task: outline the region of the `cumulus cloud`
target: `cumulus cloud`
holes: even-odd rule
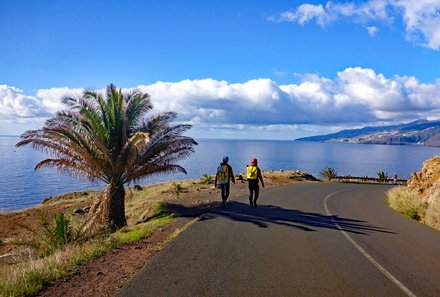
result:
[[[0,116],[5,117],[28,117],[33,116],[41,112],[41,105],[40,101],[33,97],[25,95],[22,90],[17,88],[5,85],[0,85]]]
[[[229,83],[208,78],[199,80],[185,80],[178,82],[159,82],[149,85],[141,85],[136,87],[151,95],[156,112],[173,111],[178,113],[180,121],[194,124],[195,129],[208,131],[215,130],[248,131],[252,133],[270,133],[274,131],[290,131],[299,130],[301,125],[337,126],[342,125],[359,125],[389,122],[402,122],[417,119],[434,119],[440,112],[440,81],[429,84],[420,82],[416,77],[402,76],[387,77],[371,69],[356,67],[339,71],[333,79],[314,74],[296,75],[301,80],[295,84],[280,85],[269,79],[256,79],[241,83]],[[14,87],[2,86],[0,94],[0,120],[7,118],[36,117],[51,114],[62,108],[60,98],[79,94],[83,89],[55,88],[38,90],[35,96],[26,95]]]
[[[41,89],[37,90],[36,95],[39,100],[40,100],[42,108],[46,111],[53,114],[60,110],[64,108],[63,103],[62,105],[61,99],[65,97],[71,97],[80,96],[84,89],[72,89],[65,87],[59,88]]]
[[[359,24],[383,23],[387,24],[395,21],[396,17],[403,19],[403,23],[405,27],[405,34],[407,39],[435,50],[440,49],[440,1],[436,0],[371,0],[363,2],[349,2],[329,1],[324,6],[321,4],[301,4],[295,10],[283,12],[276,16],[271,16],[269,20],[275,22],[294,22],[303,25],[314,20],[319,25],[323,27],[332,22],[343,19],[347,19]],[[376,35],[378,31],[377,26],[366,26],[368,34],[372,36]]]
[[[420,42],[425,46],[436,50],[440,49],[440,1],[434,0],[421,0],[417,1],[411,0],[390,0],[391,4],[398,8],[403,14],[403,18],[406,29],[406,35],[409,40]]]
[[[75,96],[82,93],[82,89],[59,88],[43,89],[37,90],[35,96],[27,95],[21,90],[15,87],[6,85],[0,85],[0,116],[2,120],[9,118],[14,119],[18,122],[22,123],[35,121],[32,119],[23,119],[26,118],[45,118],[52,115],[57,111],[62,109],[63,107],[61,99],[66,96]]]
[[[156,108],[161,111],[173,110],[178,112],[182,120],[195,123],[280,125],[343,123],[370,123],[378,121],[401,121],[427,117],[437,112],[440,107],[440,84],[423,84],[414,77],[396,77],[388,78],[372,69],[358,68],[346,68],[337,74],[336,78],[332,79],[316,75],[303,75],[299,84],[279,85],[268,79],[258,79],[239,84],[231,84],[227,82],[208,79],[168,83],[160,82],[139,88],[151,94]]]

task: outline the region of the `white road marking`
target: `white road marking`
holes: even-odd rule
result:
[[[327,200],[331,197],[335,195],[348,190],[339,190],[341,191],[334,192],[326,196],[324,200],[324,207],[327,215],[331,216],[331,219],[336,226],[342,233],[345,237],[362,255],[380,271],[400,289],[408,296],[415,297],[417,296],[405,286],[398,280],[388,271],[382,266],[371,256],[357,243],[350,237],[334,219],[327,206]]]

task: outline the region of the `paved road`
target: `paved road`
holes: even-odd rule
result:
[[[121,290],[118,296],[326,296],[440,296],[440,232],[406,218],[387,207],[384,194],[389,186],[328,183],[302,184],[269,189],[262,192],[259,209],[249,208],[246,196],[232,202],[224,209],[219,208],[208,214],[185,231],[146,266]]]

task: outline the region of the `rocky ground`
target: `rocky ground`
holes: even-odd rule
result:
[[[411,179],[408,183],[408,189],[417,194],[413,197],[418,200],[413,204],[418,205],[418,210],[422,219],[421,222],[440,230],[440,156],[436,156],[425,161],[422,168],[419,172],[412,173]]]
[[[420,200],[430,203],[434,202],[434,200],[438,200],[440,196],[440,156],[437,156],[425,161],[422,168],[420,172],[413,172],[411,175],[411,179],[408,183],[408,188],[412,190],[417,192],[420,196]]]
[[[111,296],[140,268],[148,262],[165,244],[175,232],[211,208],[219,205],[220,195],[219,190],[214,188],[212,184],[204,185],[195,180],[188,180],[134,188],[127,191],[127,220],[129,225],[144,221],[151,213],[151,202],[163,202],[177,214],[172,224],[160,229],[148,238],[135,244],[127,245],[118,248],[98,259],[81,266],[76,273],[57,280],[48,286],[41,296]],[[100,191],[85,191],[81,192],[66,194],[47,200],[42,204],[32,208],[18,212],[0,214],[0,266],[7,265],[16,260],[16,256],[22,247],[11,244],[11,238],[20,239],[30,238],[32,234],[20,225],[34,226],[38,225],[41,213],[53,214],[61,212],[67,213],[77,208],[87,210],[95,198],[100,195]],[[264,171],[263,176],[267,187],[306,182],[318,181],[312,176],[302,171],[281,171]],[[247,182],[237,178],[236,184],[231,186],[231,200],[247,193]],[[177,191],[175,184],[181,184],[181,189]]]

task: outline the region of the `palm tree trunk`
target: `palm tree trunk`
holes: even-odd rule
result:
[[[99,198],[97,198],[91,207],[90,213],[93,214],[89,221],[84,227],[83,231],[89,233],[93,233],[103,229],[113,232],[121,228],[126,225],[125,210],[125,190],[123,186],[117,186],[110,184],[103,190],[103,195]]]
[[[104,189],[103,198],[102,220],[105,226],[111,231],[115,231],[123,227],[127,224],[125,214],[125,190],[123,185],[116,185],[110,184]]]

